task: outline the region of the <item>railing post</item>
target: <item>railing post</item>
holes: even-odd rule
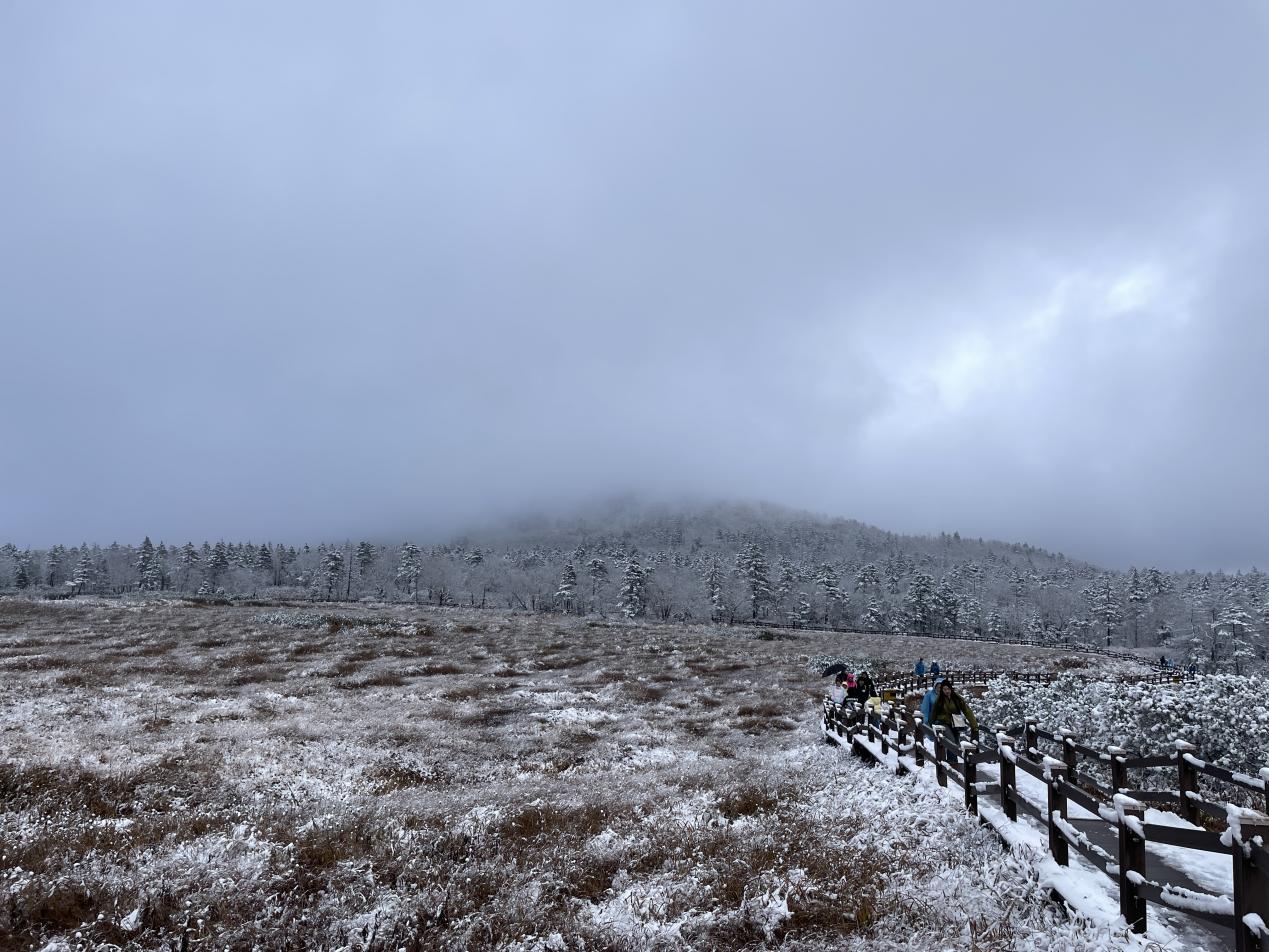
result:
[[[1006,734],[997,733],[997,742],[999,753],[1000,785],[999,795],[1002,809],[1010,821],[1017,821],[1017,808],[1015,800],[1016,792],[1016,767],[1014,759],[1016,755],[1013,748],[1014,739]]]
[[[1052,765],[1046,768],[1048,774],[1047,783],[1047,804],[1046,823],[1050,852],[1057,864],[1064,866],[1069,865],[1069,844],[1055,821],[1055,816],[1065,819],[1067,815],[1066,793],[1062,788],[1062,784],[1066,779],[1066,768]]]
[[[1262,844],[1269,844],[1269,824],[1249,822],[1240,818],[1238,834],[1231,830],[1233,861],[1235,940],[1236,952],[1261,952],[1269,947],[1269,936],[1255,934],[1246,920],[1255,914],[1264,923],[1269,923],[1269,874],[1256,863],[1251,848],[1255,837],[1262,837]],[[1251,813],[1251,818],[1265,820]]]
[[[976,763],[975,759],[978,749],[976,744],[971,741],[960,743],[963,762],[962,766],[964,782],[964,796],[966,809],[972,815],[977,815]]]
[[[1197,823],[1199,812],[1190,793],[1198,794],[1198,769],[1186,759],[1186,755],[1197,756],[1197,747],[1183,740],[1177,740],[1175,744],[1178,772],[1178,786],[1180,814],[1184,819],[1192,823]]]
[[[1138,833],[1144,812],[1142,805],[1137,801],[1121,794],[1115,794],[1114,801],[1118,822],[1119,849],[1118,847],[1120,906],[1121,914],[1134,933],[1143,934],[1146,930],[1146,900],[1139,894],[1134,877],[1144,878],[1146,857],[1145,840]]]
[[[1127,754],[1125,749],[1113,745],[1108,747],[1108,751],[1110,758],[1111,787],[1112,795],[1128,789],[1127,769],[1124,762]]]
[[[1032,750],[1038,748],[1038,738],[1037,731],[1038,719],[1033,717],[1029,717],[1025,719],[1024,738],[1024,756],[1030,759],[1032,756]]]
[[[926,759],[922,733],[923,732],[924,724],[909,715],[912,720],[913,744],[914,759],[918,768],[923,768]]]
[[[896,711],[893,717],[896,730],[896,773],[901,775],[908,772],[906,767],[903,762],[904,748],[907,744],[908,732],[907,724]]]
[[[1063,760],[1067,770],[1067,777],[1072,784],[1077,784],[1078,766],[1078,753],[1075,748],[1075,740],[1073,734],[1063,731],[1062,738]]]
[[[946,770],[943,728],[939,727],[934,727],[934,733],[936,778],[939,785],[943,787],[947,787],[947,774]]]

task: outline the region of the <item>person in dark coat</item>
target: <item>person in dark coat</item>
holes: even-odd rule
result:
[[[916,677],[920,678],[924,677],[926,670],[926,666],[923,658],[918,658],[914,668],[914,673]]]
[[[865,671],[859,675],[858,682],[858,687],[865,701],[878,695],[875,683],[871,677],[869,672]]]
[[[956,763],[955,751],[959,749],[962,733],[967,729],[976,737],[978,732],[977,721],[967,702],[955,689],[951,679],[944,679],[938,687],[936,696],[931,706],[930,724],[936,728],[943,727],[953,740],[948,758],[951,763]]]
[[[941,669],[938,661],[934,660],[931,664],[930,669],[931,676],[935,678],[939,678]]]

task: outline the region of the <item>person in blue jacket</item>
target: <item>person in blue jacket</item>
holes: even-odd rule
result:
[[[923,721],[927,725],[931,725],[932,707],[937,697],[939,687],[943,679],[939,678],[934,681],[931,687],[924,696],[920,708]]]
[[[937,678],[940,676],[940,663],[936,660],[931,662],[930,671],[932,677]]]
[[[926,669],[925,663],[923,658],[918,658],[914,668],[914,674],[918,677],[924,677]]]

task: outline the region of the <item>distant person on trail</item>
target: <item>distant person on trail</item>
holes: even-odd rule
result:
[[[914,674],[919,678],[924,677],[926,672],[926,666],[923,658],[918,658],[914,668]]]
[[[1164,654],[1160,659],[1159,663],[1161,668],[1166,670],[1169,666],[1167,657]]]
[[[933,678],[939,678],[941,669],[938,660],[931,661],[930,672]]]
[[[955,742],[951,747],[948,758],[951,763],[957,762],[953,751],[958,750],[962,732],[968,729],[975,737],[979,731],[975,716],[965,700],[955,689],[950,679],[945,679],[939,685],[938,692],[931,708],[931,723],[935,728],[942,727],[951,735]]]

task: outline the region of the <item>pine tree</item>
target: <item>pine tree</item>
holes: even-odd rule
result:
[[[82,543],[80,550],[80,555],[75,568],[72,583],[74,592],[78,594],[91,591],[95,583],[97,576],[96,567],[87,543]]]
[[[869,599],[860,621],[861,627],[866,631],[880,631],[886,629],[886,617],[885,606],[881,599],[875,596]]]
[[[1103,574],[1093,584],[1084,589],[1082,593],[1088,604],[1092,618],[1104,629],[1107,648],[1111,645],[1113,631],[1122,620],[1122,612],[1112,576]]]
[[[1213,632],[1210,661],[1215,663],[1222,653],[1220,650],[1222,638],[1227,641],[1234,664],[1236,674],[1242,674],[1249,662],[1254,659],[1254,653],[1251,648],[1251,636],[1255,626],[1249,613],[1236,605],[1231,605],[1223,610],[1217,620],[1211,624]]]
[[[155,551],[155,564],[158,576],[160,590],[165,590],[170,587],[171,581],[171,576],[169,560],[169,551],[164,542],[160,542]]]
[[[958,630],[960,621],[959,617],[960,601],[949,579],[945,577],[939,583],[935,589],[932,598],[932,606],[935,623],[938,628],[954,633]]]
[[[20,590],[24,590],[32,585],[32,553],[28,549],[14,556],[15,568],[15,586]]]
[[[839,575],[830,563],[821,563],[814,578],[824,600],[824,620],[827,625],[832,625],[835,607],[845,604],[849,597],[839,586]]]
[[[600,589],[607,584],[609,573],[606,562],[598,557],[593,557],[587,564],[587,573],[592,586],[592,598],[596,597]]]
[[[934,580],[927,572],[915,571],[912,575],[905,598],[905,604],[913,627],[916,631],[925,632],[929,630],[935,614],[934,591]]]
[[[813,609],[810,597],[806,592],[799,592],[794,608],[789,613],[790,619],[796,624],[804,626],[813,624]]]
[[[357,547],[355,558],[359,573],[359,577],[364,581],[365,577],[376,561],[376,552],[374,546],[367,541],[361,541]]]
[[[625,615],[632,618],[642,616],[646,610],[646,596],[647,576],[645,571],[636,558],[632,558],[627,565],[619,592],[619,606]]]
[[[775,606],[777,611],[783,611],[793,593],[796,583],[796,578],[792,562],[783,555],[778,562],[778,572],[775,595]]]
[[[155,550],[150,538],[146,536],[138,552],[135,564],[138,575],[138,583],[141,590],[148,591],[158,590],[161,585],[161,573],[158,569]]]
[[[711,616],[714,621],[720,619],[724,613],[725,609],[723,590],[723,574],[716,557],[710,559],[702,576],[705,586],[706,595],[711,608]]]
[[[993,608],[988,613],[985,619],[984,624],[987,635],[994,638],[1002,637],[1006,631],[1003,618],[998,610]]]
[[[192,572],[199,562],[199,554],[191,542],[187,542],[181,551],[179,562],[182,573],[182,579],[181,586],[182,590],[188,590]]]
[[[1131,567],[1125,598],[1128,617],[1131,623],[1132,639],[1132,647],[1139,648],[1139,624],[1149,597],[1143,585],[1138,569]]]
[[[870,562],[861,567],[856,576],[856,587],[866,593],[871,590],[874,594],[879,594],[881,586],[881,577],[875,564]]]
[[[760,611],[771,599],[771,590],[768,565],[762,552],[756,544],[750,543],[743,548],[736,558],[737,569],[749,593],[751,604],[752,618],[756,620]]]
[[[207,579],[211,588],[215,589],[221,575],[228,570],[230,564],[229,551],[223,541],[218,541],[211,551],[205,562],[207,574]]]
[[[418,546],[411,543],[406,543],[401,546],[396,574],[396,581],[398,586],[404,589],[407,594],[417,596],[417,586],[421,568],[420,559],[421,551]]]
[[[575,568],[572,562],[567,562],[562,571],[555,597],[563,603],[565,612],[571,612],[576,594],[577,578]]]
[[[255,570],[265,576],[266,582],[273,580],[275,571],[273,553],[268,544],[261,544],[256,551],[255,555],[254,566]]]
[[[469,566],[474,567],[481,565],[484,561],[484,556],[478,548],[475,548],[466,558],[466,562]]]
[[[338,590],[344,566],[344,557],[342,551],[337,548],[330,548],[323,556],[321,562],[325,581],[327,598],[333,600]]]

